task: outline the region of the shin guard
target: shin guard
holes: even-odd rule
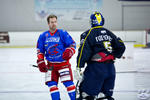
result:
[[[53,81],[49,82],[47,84],[50,89],[51,96],[52,100],[60,100],[60,94],[58,90],[57,83]]]
[[[63,83],[67,89],[69,96],[71,100],[76,100],[75,86],[73,82],[74,81],[65,81],[67,82],[63,82]]]

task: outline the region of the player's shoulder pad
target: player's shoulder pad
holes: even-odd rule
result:
[[[101,28],[99,28],[102,34],[104,34],[108,32],[109,30],[103,27]]]
[[[100,34],[105,34],[109,31],[106,30],[108,29],[102,28],[100,32],[102,33]]]
[[[56,29],[59,31],[64,33],[67,32],[66,30],[62,29]]]
[[[82,45],[89,31],[88,29],[87,31],[86,31],[82,33],[80,39],[81,37],[80,44],[81,45]]]
[[[40,34],[40,36],[44,37],[49,35],[49,30],[46,31]]]
[[[82,36],[86,36],[86,33],[84,32],[80,35]]]
[[[63,29],[57,29],[60,35],[67,35],[68,36],[69,35],[67,31]]]
[[[81,37],[86,37],[87,33],[88,35],[89,30],[86,31],[81,34]]]
[[[105,32],[110,35],[113,36],[115,36],[116,37],[114,33],[111,31],[105,28],[102,28],[101,33],[103,33],[104,35]]]

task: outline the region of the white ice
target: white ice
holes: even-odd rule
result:
[[[0,48],[0,100],[51,100],[49,92],[49,88],[43,83],[45,82],[44,73],[38,72],[40,71],[36,68],[29,66],[31,64],[36,64],[36,49],[34,48]],[[141,89],[150,89],[150,73],[117,73],[116,80],[114,96],[116,100],[138,100],[137,98],[137,94],[136,90]],[[130,54],[126,59],[126,60],[130,59],[126,62],[124,58],[124,63],[122,63],[122,65],[118,62],[116,62],[120,64],[116,65],[118,68],[125,69],[124,67],[130,68],[132,64],[129,60],[133,60],[134,70],[150,70],[150,59],[149,61],[150,53],[150,49],[137,48],[136,47],[132,53],[133,56],[130,57]],[[61,100],[69,100],[66,90],[63,85],[59,82],[59,87],[61,94]],[[72,65],[72,69],[75,69],[76,63],[76,58],[77,52],[70,61]],[[122,67],[123,68],[119,67],[118,66],[122,66]],[[123,60],[119,62],[123,62]],[[76,83],[76,79],[74,82]]]

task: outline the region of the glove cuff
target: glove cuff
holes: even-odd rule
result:
[[[75,48],[71,47],[65,49],[71,50],[72,54],[75,54]]]
[[[44,59],[44,54],[42,53],[38,53],[37,56],[39,60]]]
[[[42,59],[38,59],[37,62],[38,65],[42,64],[40,63],[44,63],[46,62]]]

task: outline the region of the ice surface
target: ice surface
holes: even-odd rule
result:
[[[43,73],[40,73],[38,69],[30,66],[28,65],[32,64],[36,64],[36,49],[34,48],[0,48],[0,100],[51,100],[49,92],[49,88],[44,84],[45,79]],[[117,73],[116,80],[116,82],[114,96],[117,100],[137,100],[137,94],[135,90],[140,89],[146,88],[150,88],[150,74],[148,73]],[[150,59],[149,61],[150,53],[150,49],[135,48],[133,54],[133,58],[135,59],[132,59],[136,70],[150,70]],[[69,100],[66,90],[63,85],[60,82],[59,87],[60,91],[62,100]],[[72,57],[71,61],[72,69],[75,69],[76,63],[76,57],[77,53]],[[119,64],[119,66],[123,66],[126,67],[126,66]],[[128,65],[128,62],[125,63]],[[76,84],[76,79],[75,82]]]

